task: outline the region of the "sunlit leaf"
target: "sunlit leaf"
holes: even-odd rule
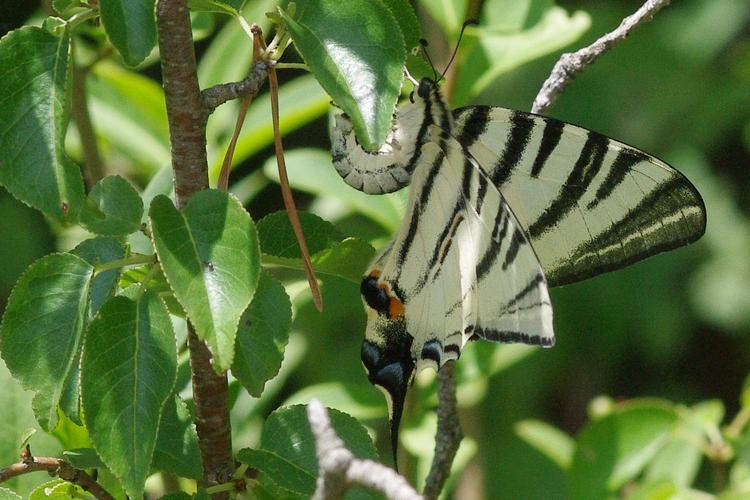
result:
[[[36,261],[19,279],[9,299],[0,328],[0,341],[2,356],[11,372],[27,388],[35,390],[34,408],[37,419],[44,429],[51,430],[57,422],[57,407],[64,391],[66,378],[74,366],[81,343],[89,298],[89,291],[94,268],[84,260],[71,254],[52,254]]]
[[[3,118],[0,122],[0,182],[13,196],[59,221],[74,221],[84,198],[82,177],[78,166],[63,151],[64,139],[69,117],[70,64],[71,60],[69,37],[67,30],[62,36],[56,37],[37,27],[25,27],[12,32],[0,40],[0,107]]]
[[[258,279],[259,267],[259,251],[255,227],[246,211],[233,196],[214,190],[204,190],[193,196],[181,214],[167,197],[160,195],[152,201],[149,213],[155,246],[162,268],[177,298],[186,311],[199,337],[207,341],[212,352],[213,367],[218,373],[227,370],[232,363],[236,333],[240,317],[250,302]]]
[[[150,468],[163,406],[172,391],[176,377],[176,347],[174,334],[166,306],[156,294],[148,291],[133,299],[123,296],[117,296],[105,303],[87,334],[82,365],[82,398],[85,423],[98,454],[111,471],[121,480],[130,498],[140,498]]]
[[[297,7],[293,17],[280,10],[298,50],[316,78],[337,104],[351,117],[355,132],[360,142],[365,148],[373,150],[382,144],[390,130],[393,112],[400,92],[406,55],[403,37],[391,10],[381,3],[368,0],[350,0],[346,2],[335,0],[302,0],[296,2]]]

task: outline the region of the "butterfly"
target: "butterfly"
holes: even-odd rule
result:
[[[697,240],[705,232],[706,208],[697,190],[682,174],[657,158],[600,134],[547,117],[491,106],[470,106],[450,111],[434,79],[421,79],[409,100],[396,108],[392,129],[379,151],[367,152],[358,143],[349,117],[338,112],[331,134],[333,165],[347,184],[368,194],[384,194],[411,185],[405,216],[396,235],[375,257],[360,286],[367,315],[367,327],[360,355],[371,382],[383,391],[388,402],[392,445],[395,460],[399,426],[407,390],[417,372],[427,367],[440,368],[446,361],[456,359],[469,339],[523,343],[549,347],[554,344],[553,314],[548,287],[571,283],[623,267],[647,257]]]

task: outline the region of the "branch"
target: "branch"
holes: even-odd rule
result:
[[[544,114],[575,77],[589,66],[602,54],[627,37],[632,30],[639,25],[651,20],[657,12],[668,5],[671,0],[647,0],[635,13],[625,18],[615,30],[603,36],[590,45],[573,53],[564,53],[555,65],[550,75],[544,83],[534,101],[531,112],[538,114]]]
[[[193,194],[208,187],[205,128],[208,115],[198,84],[194,48],[187,0],[159,0],[156,11],[163,84],[165,94],[169,127],[176,200],[179,208],[184,207]],[[195,420],[204,471],[203,483],[207,486],[228,482],[233,475],[234,465],[232,454],[228,396],[228,384],[226,374],[217,375],[211,365],[211,355],[207,345],[196,336],[193,327],[189,323],[188,333],[195,411]],[[213,498],[228,498],[228,492],[214,493]]]
[[[438,406],[437,411],[438,423],[436,435],[435,450],[430,471],[426,480],[423,494],[426,499],[437,499],[441,492],[446,481],[450,474],[452,464],[463,436],[458,418],[456,394],[455,361],[451,360],[445,363],[438,372]]]
[[[0,470],[0,483],[23,474],[38,471],[46,471],[53,476],[55,475],[68,482],[73,483],[90,493],[99,500],[115,500],[112,496],[89,475],[84,471],[75,468],[63,460],[52,457],[34,457],[29,454],[23,461],[9,466]]]
[[[313,499],[318,500],[343,498],[345,492],[355,484],[384,494],[390,500],[421,500],[422,498],[405,479],[392,469],[371,460],[356,458],[337,435],[332,427],[327,411],[318,400],[313,399],[308,406],[308,419],[314,436],[319,470],[316,489]]]
[[[241,81],[223,84],[219,84],[204,90],[201,92],[203,104],[208,115],[211,113],[220,105],[228,101],[242,97],[255,96],[259,91],[267,77],[269,64],[274,62],[270,61],[259,60],[255,63],[248,76]]]
[[[86,89],[86,79],[91,66],[73,68],[72,87],[72,114],[79,133],[83,155],[83,172],[87,189],[91,190],[95,184],[105,176],[105,171],[101,157],[99,153],[96,137],[89,111]]]

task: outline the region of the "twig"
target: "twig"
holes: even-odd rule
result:
[[[29,455],[20,462],[9,466],[0,470],[0,483],[23,474],[38,471],[47,471],[50,475],[57,476],[64,480],[77,485],[100,500],[115,500],[112,496],[89,475],[84,471],[75,468],[63,460],[52,457],[34,457]]]
[[[635,13],[625,18],[615,30],[603,36],[590,45],[573,53],[564,53],[555,65],[550,75],[535,98],[531,112],[539,114],[544,114],[574,78],[591,64],[603,53],[613,47],[619,42],[626,38],[631,31],[640,24],[650,21],[658,11],[670,4],[671,0],[647,0]]]
[[[194,48],[187,0],[158,0],[156,14],[163,83],[165,94],[169,127],[176,199],[178,207],[184,207],[192,196],[200,190],[208,188],[208,168],[206,154],[206,125],[208,114],[198,84]],[[195,420],[204,471],[203,483],[208,486],[227,482],[232,476],[234,469],[232,454],[227,375],[216,375],[211,364],[211,354],[206,344],[197,337],[191,324],[188,324],[188,344],[190,352],[192,379],[195,409]],[[224,492],[212,495],[214,499],[228,498],[229,494]]]
[[[228,101],[241,97],[253,96],[257,94],[266,80],[268,71],[269,61],[260,60],[254,64],[248,76],[239,82],[235,82],[215,85],[206,89],[201,92],[204,108],[208,114],[212,113],[218,106]]]
[[[342,498],[347,490],[355,484],[384,494],[388,499],[399,500],[417,500],[422,498],[405,479],[392,469],[371,460],[356,458],[345,446],[332,427],[327,411],[318,400],[313,399],[308,406],[308,419],[314,436],[319,470],[314,500],[335,499]]]
[[[458,418],[456,394],[455,361],[451,360],[445,363],[438,373],[438,403],[437,414],[438,422],[434,455],[430,471],[426,480],[423,494],[426,499],[437,499],[442,490],[445,483],[450,474],[452,464],[463,436]]]

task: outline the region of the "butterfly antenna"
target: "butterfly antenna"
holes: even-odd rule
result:
[[[437,71],[433,62],[430,57],[428,52],[427,52],[426,48],[428,44],[427,40],[423,39],[420,39],[419,42],[422,48],[423,53],[425,56],[433,71],[434,77],[434,81],[436,82],[439,80]]]
[[[447,64],[438,81],[444,79],[445,75],[453,62],[457,54],[458,49],[460,45],[464,32],[467,26],[474,25],[478,25],[479,21],[476,19],[469,19],[464,22],[460,31],[458,39],[456,45],[450,58]]]

